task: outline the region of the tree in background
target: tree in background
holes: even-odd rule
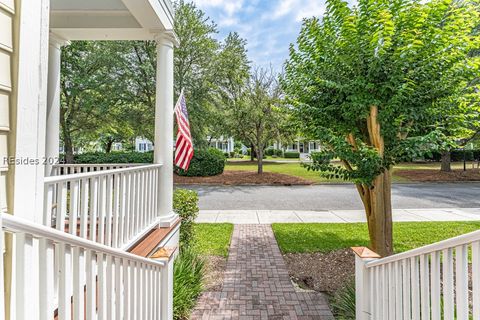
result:
[[[276,139],[281,135],[282,127],[285,123],[285,110],[281,96],[281,91],[276,76],[273,72],[262,69],[255,69],[252,74],[244,90],[240,93],[235,106],[228,109],[226,119],[229,123],[230,129],[236,137],[252,146],[252,153],[255,152],[258,163],[258,174],[263,173],[263,161],[264,151],[272,141]]]
[[[76,41],[62,51],[62,105],[61,126],[67,161],[73,161],[73,148],[95,142],[100,144],[108,151],[113,143],[132,139],[136,136],[143,136],[154,142],[155,92],[156,70],[156,43],[152,41],[120,41],[108,42],[94,41],[90,42]],[[176,4],[175,31],[181,43],[175,50],[174,63],[176,97],[184,87],[187,99],[192,133],[196,147],[206,146],[206,138],[209,133],[219,131],[213,124],[222,122],[218,117],[217,106],[214,101],[219,89],[219,82],[227,72],[222,69],[228,67],[224,59],[236,59],[234,50],[230,49],[230,40],[221,45],[214,37],[217,32],[215,24],[200,10],[194,4],[181,1]],[[223,50],[232,52],[222,55]]]
[[[119,99],[119,90],[120,79],[116,71],[117,55],[111,42],[98,42],[76,41],[62,50],[61,98],[60,117],[61,137],[64,145],[66,160],[69,163],[73,162],[73,154],[74,146],[80,147],[82,141],[96,141],[95,137],[114,131],[118,135],[127,135],[130,129],[127,125],[122,124],[121,103]],[[114,129],[112,123],[118,123]]]
[[[315,18],[305,21],[297,42],[298,48],[292,46],[283,83],[290,102],[304,125],[304,130],[323,142],[324,151],[313,156],[313,163],[307,168],[319,171],[329,177],[340,177],[355,183],[365,208],[372,249],[383,256],[393,253],[391,190],[390,168],[399,160],[418,155],[425,146],[443,140],[444,136],[434,127],[435,121],[431,119],[432,114],[438,114],[443,102],[452,99],[456,102],[462,97],[452,93],[451,88],[464,88],[479,76],[479,59],[468,55],[470,51],[479,45],[480,38],[471,32],[479,22],[478,1],[468,1],[434,0],[427,2],[404,0],[389,1],[383,0],[360,0],[355,8],[349,8],[346,1],[328,0],[326,12],[322,20]],[[465,113],[459,103],[454,103],[450,112],[458,114]],[[330,163],[333,158],[341,159],[343,167]]]

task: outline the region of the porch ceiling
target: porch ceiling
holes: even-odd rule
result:
[[[67,40],[152,40],[157,32],[173,29],[173,8],[170,0],[76,0],[51,0],[50,28],[53,33]]]

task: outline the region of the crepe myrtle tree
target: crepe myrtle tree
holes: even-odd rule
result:
[[[282,84],[289,103],[304,125],[303,130],[323,142],[324,150],[311,156],[313,161],[307,167],[329,177],[343,178],[355,182],[366,212],[371,248],[382,256],[393,254],[391,193],[391,168],[397,161],[423,154],[426,148],[447,143],[435,118],[445,101],[460,99],[459,92],[451,88],[464,88],[479,77],[479,59],[467,54],[479,43],[479,37],[473,31],[479,20],[478,1],[433,0],[428,2],[407,0],[359,0],[355,7],[350,8],[344,0],[327,0],[327,9],[322,19],[312,18],[304,21],[296,46],[291,46],[289,59],[286,63]],[[450,113],[465,113],[464,107],[449,109]],[[340,159],[343,166],[332,163],[332,159]]]

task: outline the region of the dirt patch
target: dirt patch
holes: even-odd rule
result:
[[[226,269],[226,258],[219,256],[207,256],[206,259],[205,271],[204,282],[204,291],[211,292],[217,292],[222,291],[224,278],[224,274]]]
[[[266,172],[262,174],[258,174],[254,172],[242,171],[225,171],[223,174],[210,177],[186,177],[174,175],[174,184],[203,184],[226,185],[250,185],[254,184],[263,185],[310,185],[314,182],[300,178],[283,174]]]
[[[286,254],[284,257],[290,276],[300,287],[317,291],[333,294],[347,283],[354,280],[355,266],[355,257],[351,249],[343,249],[327,253],[304,253]]]
[[[443,172],[439,170],[431,170],[425,169],[423,170],[399,170],[395,171],[395,175],[406,178],[412,181],[427,182],[444,182],[467,181],[480,181],[480,169],[467,169],[467,171],[459,170],[453,170],[450,172]]]

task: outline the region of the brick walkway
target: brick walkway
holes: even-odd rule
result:
[[[318,293],[296,292],[290,280],[286,266],[275,239],[270,225],[235,225],[232,240],[222,292],[207,292],[202,295],[190,319],[321,319],[333,319],[325,296]]]

